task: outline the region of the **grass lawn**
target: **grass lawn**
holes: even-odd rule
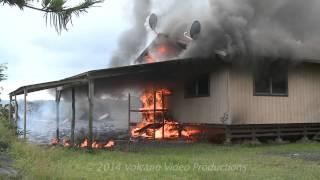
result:
[[[106,151],[96,151],[91,153],[81,150],[75,150],[59,148],[47,148],[16,142],[10,147],[10,153],[15,161],[13,166],[19,170],[22,175],[25,179],[46,179],[50,178],[55,179],[300,179],[319,179],[320,175],[320,143],[257,146],[216,146],[208,144],[196,144],[187,146],[155,148],[150,147],[142,149],[136,152]],[[300,157],[299,154],[306,155]]]
[[[22,179],[255,179],[319,179],[320,175],[320,143],[248,146],[250,145],[219,146],[208,144],[199,144],[159,147],[154,146],[142,148],[135,152],[113,151],[108,151],[98,150],[90,153],[83,150],[66,149],[58,147],[42,147],[28,144],[11,139],[10,145],[7,151],[13,161],[12,166],[18,171]],[[0,127],[0,134],[5,130]]]

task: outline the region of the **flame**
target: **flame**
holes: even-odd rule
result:
[[[106,141],[105,143],[98,143],[97,141],[93,141],[92,146],[93,149],[111,148],[115,146],[115,142],[112,140],[108,140],[110,141]],[[86,139],[81,143],[80,143],[79,147],[82,148],[87,148],[88,146],[88,139]]]
[[[88,147],[88,140],[86,138],[80,145],[79,147],[81,148],[85,148]]]
[[[111,147],[115,146],[115,142],[112,140],[111,140],[103,147],[108,148],[113,148]]]
[[[52,140],[51,138],[51,145],[58,145],[59,143],[57,138],[53,138]]]
[[[159,46],[145,54],[143,58],[146,63],[151,63],[155,62],[160,59],[165,58],[168,53],[169,50],[168,49],[165,45],[161,45]]]
[[[167,50],[166,46],[163,45],[157,48],[157,52],[162,55],[166,53],[167,51]]]
[[[200,130],[194,127],[185,127],[181,132],[181,134],[184,138],[185,136],[185,139],[192,141],[196,141],[197,140],[196,135],[200,134],[201,132]]]
[[[65,139],[63,139],[63,146],[66,147],[70,147],[70,141]]]
[[[148,63],[150,63],[155,62],[155,58],[149,54],[145,56],[144,55],[144,60]]]
[[[142,119],[131,131],[131,136],[134,138],[159,139],[176,139],[178,138],[193,139],[194,135],[199,134],[200,130],[193,128],[184,129],[180,131],[182,125],[177,122],[169,119],[168,120],[165,114],[167,114],[168,107],[165,101],[165,97],[172,94],[171,90],[166,89],[162,89],[155,91],[150,90],[146,89],[140,97],[141,106],[140,110],[142,115]]]
[[[115,145],[115,141],[111,140],[110,140],[103,143],[98,143],[97,141],[93,141],[92,146],[93,149],[98,149],[109,148],[113,148]],[[76,145],[80,148],[87,148],[88,146],[88,139],[83,139],[85,140],[78,145]],[[63,140],[61,145],[65,147],[71,147],[71,145],[70,140],[64,139]],[[57,139],[55,138],[54,137],[51,141],[51,145],[58,145],[59,143]]]
[[[95,140],[92,144],[92,148],[95,149],[99,149],[100,148],[100,144],[98,144]]]

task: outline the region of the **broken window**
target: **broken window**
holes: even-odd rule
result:
[[[185,96],[186,98],[199,97],[205,97],[210,96],[210,82],[209,75],[207,74],[205,75],[199,76],[198,78],[194,79],[191,81],[186,83],[185,90]]]
[[[288,94],[288,77],[287,64],[280,61],[275,61],[277,62],[267,63],[261,63],[263,64],[255,74],[254,87],[254,91],[255,95],[260,96],[287,96]]]

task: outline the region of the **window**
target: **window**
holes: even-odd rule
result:
[[[199,76],[198,78],[194,79],[191,81],[186,83],[185,90],[185,96],[186,98],[199,97],[205,97],[210,96],[210,82],[209,75],[207,74],[205,75]]]
[[[281,63],[281,60],[280,62],[266,63],[261,63],[264,65],[255,73],[254,88],[254,92],[256,96],[287,96],[288,94],[288,75],[287,67],[286,63]]]

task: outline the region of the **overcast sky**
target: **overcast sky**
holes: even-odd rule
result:
[[[0,63],[7,63],[8,68],[7,73],[9,79],[0,83],[4,89],[1,95],[1,99],[8,99],[8,93],[21,86],[49,81],[56,80],[94,69],[106,68],[113,51],[117,45],[117,40],[121,32],[125,31],[129,27],[128,18],[130,16],[131,8],[130,0],[108,0],[99,7],[89,9],[89,12],[73,19],[73,26],[69,26],[69,31],[64,31],[60,36],[55,32],[54,28],[46,25],[43,13],[27,9],[22,11],[15,7],[0,6],[0,20],[1,24],[0,33]],[[48,99],[49,97],[46,92],[32,93],[28,99]]]

